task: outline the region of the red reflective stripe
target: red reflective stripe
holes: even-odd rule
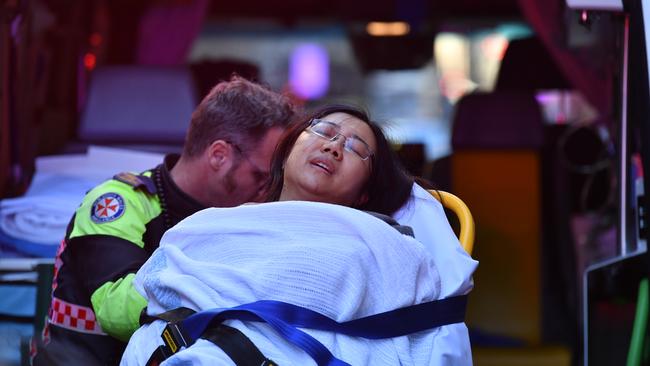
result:
[[[69,303],[57,298],[53,297],[49,323],[61,327],[71,330],[87,333],[102,335],[107,335],[102,330],[100,326],[96,320],[94,312],[91,308]]]
[[[86,322],[85,323],[85,329],[88,330],[93,330],[95,323],[96,322],[88,321]]]
[[[54,292],[58,286],[58,276],[61,266],[62,268],[63,262],[61,259],[61,255],[65,249],[66,247],[66,243],[65,239],[63,239],[60,244],[55,257],[54,271],[52,285],[52,292]]]

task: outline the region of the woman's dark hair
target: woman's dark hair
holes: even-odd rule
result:
[[[271,165],[268,189],[267,202],[278,200],[283,187],[284,175],[283,166],[300,134],[308,127],[314,118],[320,118],[335,113],[345,113],[365,122],[371,129],[376,141],[376,148],[371,159],[371,173],[365,185],[364,190],[368,197],[367,202],[356,208],[391,215],[404,204],[410,195],[413,179],[400,164],[381,128],[375,122],[371,121],[367,113],[355,107],[344,105],[329,105],[319,109],[306,118],[302,119],[288,127],[284,133],[274,153]]]

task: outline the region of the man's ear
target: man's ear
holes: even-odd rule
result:
[[[206,152],[208,161],[210,167],[216,171],[224,169],[228,170],[230,165],[232,161],[232,156],[233,152],[230,144],[223,140],[214,140],[208,147]]]

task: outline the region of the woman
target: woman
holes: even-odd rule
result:
[[[405,173],[392,151],[389,143],[378,125],[371,122],[367,114],[353,107],[342,105],[325,106],[305,120],[292,126],[286,131],[277,148],[271,166],[271,176],[267,201],[298,199],[339,204],[355,208],[391,215],[405,203],[411,191],[413,179]],[[318,163],[331,163],[337,168],[337,172],[328,172],[326,164]]]
[[[228,208],[204,210],[183,221],[166,233],[159,248],[138,273],[134,285],[149,301],[148,314],[157,314],[183,306],[196,310],[231,307],[260,300],[274,300],[301,306],[341,322],[437,299],[441,290],[441,280],[432,258],[420,243],[398,232],[381,220],[353,208],[364,209],[390,214],[402,206],[410,194],[412,181],[399,166],[381,130],[362,112],[346,106],[325,107],[287,131],[274,156],[268,192],[269,203]],[[338,358],[350,364],[409,365],[439,364],[432,349],[439,327],[406,336],[375,340],[310,329],[302,329],[321,343]],[[266,323],[228,320],[224,324],[238,329],[268,358],[280,364],[313,365],[315,361],[300,348],[289,343]],[[160,343],[164,322],[157,321],[143,327],[133,335],[122,360],[122,365],[143,365]],[[180,351],[167,359],[166,364],[233,364],[229,356],[209,341],[199,339],[190,347]]]

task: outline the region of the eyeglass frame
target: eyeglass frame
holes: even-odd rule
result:
[[[365,161],[370,158],[374,157],[374,151],[370,147],[364,140],[359,137],[355,135],[349,136],[344,135],[340,133],[341,127],[339,124],[319,118],[313,118],[310,122],[308,127],[304,130],[314,135],[329,141],[336,141],[339,137],[343,137],[343,147],[345,151],[351,152],[362,160]],[[326,123],[335,127],[337,132],[334,136],[328,137],[317,132],[312,129],[317,123]],[[360,142],[365,146],[368,151],[368,155],[364,158],[357,152],[350,148],[346,142],[350,140],[356,140]]]

